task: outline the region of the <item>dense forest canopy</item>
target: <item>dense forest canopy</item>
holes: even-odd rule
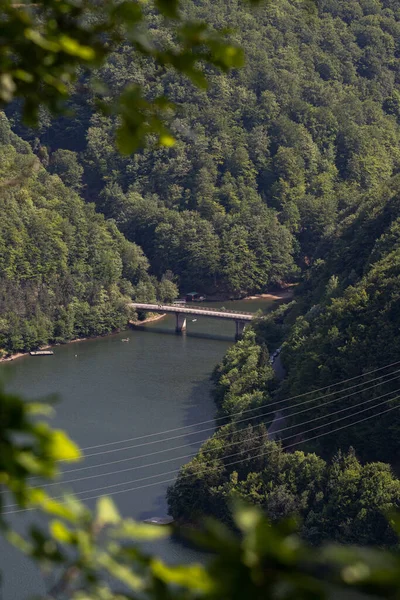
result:
[[[110,89],[109,103],[130,83],[141,83],[149,99],[164,93],[178,108],[170,117],[170,127],[178,142],[171,148],[156,148],[150,143],[146,149],[130,157],[120,156],[113,143],[117,119],[98,114],[94,109],[95,92],[87,77],[81,82],[70,103],[76,118],[51,120],[42,114],[39,143],[50,151],[50,160],[66,182],[78,164],[83,168],[83,194],[108,216],[115,218],[120,229],[132,241],[140,244],[150,261],[152,272],[160,277],[166,268],[176,273],[183,287],[201,287],[206,291],[222,290],[233,295],[259,290],[288,279],[313,258],[317,245],[327,228],[335,226],[344,211],[352,209],[366,189],[372,191],[399,171],[399,136],[400,98],[398,89],[400,24],[399,8],[395,2],[366,0],[318,2],[318,11],[307,10],[302,3],[279,0],[251,10],[235,0],[213,3],[206,1],[183,4],[185,18],[202,19],[217,29],[224,25],[234,29],[234,41],[242,46],[246,55],[246,67],[225,76],[208,69],[209,89],[203,91],[170,69],[160,70],[151,59],[139,57],[128,44],[122,44],[110,55],[98,74]],[[149,15],[161,45],[171,36],[159,16]],[[23,132],[33,140],[37,133]],[[65,149],[78,154],[65,155]]]

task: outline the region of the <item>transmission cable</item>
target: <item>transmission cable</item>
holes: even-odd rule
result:
[[[100,487],[76,493],[76,495],[97,491],[109,489],[123,485],[127,485],[133,483],[166,475],[176,472],[176,468],[175,470],[135,480]],[[371,410],[394,400],[400,398],[398,395],[397,397],[389,399],[373,407],[369,407],[356,412],[351,415],[347,415],[338,419],[332,423],[334,424],[338,422],[358,414]],[[312,432],[323,427],[327,427],[330,423],[317,426],[295,435],[302,435],[306,433]],[[241,451],[229,455],[224,457],[224,459],[233,457],[243,453]],[[65,496],[57,496],[52,499],[57,500],[62,498]],[[284,438],[280,441],[285,441],[285,439],[289,439],[293,437],[293,435]],[[261,448],[264,444],[261,445],[261,446],[255,449]],[[209,460],[213,460],[211,457]]]
[[[177,460],[189,458],[195,456],[199,451],[204,452],[211,452],[216,449],[204,450],[199,449],[187,455],[174,457],[148,464],[142,465],[105,473],[101,473],[72,479],[53,482],[41,485],[41,488],[46,488],[51,486],[72,483],[100,477],[112,476],[121,473],[155,466]],[[296,427],[303,426],[316,421],[327,418],[340,413],[351,410],[359,406],[378,400],[396,392],[400,391],[400,387],[377,397],[372,398],[327,414],[300,423],[287,426],[274,432],[274,434],[280,433]],[[157,451],[148,455],[144,455],[125,460],[135,460],[164,452],[166,451]],[[229,433],[219,435],[218,440],[222,437],[227,437],[237,432],[227,432]],[[227,444],[223,447],[228,447],[239,443],[243,440],[239,440]],[[189,447],[186,445],[182,445],[175,448],[169,449],[170,451]],[[258,438],[259,436],[247,438],[247,442]],[[210,438],[199,440],[199,443],[207,442]],[[97,465],[91,468],[98,468],[106,465]],[[295,413],[292,415],[287,415],[290,417],[300,413]],[[346,399],[351,395],[341,398]]]
[[[226,416],[193,423],[192,424],[171,429],[129,438],[122,440],[105,443],[82,448],[82,451],[113,445],[124,443],[161,435],[178,431],[192,427],[218,421],[227,418]],[[360,375],[329,385],[294,396],[273,402],[274,405],[278,405],[284,402],[286,402],[335,387],[380,371],[394,366],[398,365],[400,361],[396,361],[385,366],[368,371]],[[228,415],[231,418],[249,412],[253,412],[261,409],[264,407],[256,407]],[[353,387],[358,387],[358,385],[362,385],[365,383],[361,383],[346,389],[353,389]],[[338,392],[333,392],[325,396],[331,395]],[[176,438],[167,438],[171,440]],[[157,440],[161,442],[165,440]],[[380,376],[385,378],[385,375]]]
[[[198,434],[210,431],[215,430],[214,426],[196,431],[181,434],[160,440],[154,440],[120,448],[116,448],[84,455],[86,459],[91,457],[134,449],[140,447],[157,444]],[[308,400],[297,404],[297,406],[301,406],[307,404],[323,399],[338,393],[352,389],[371,382],[363,382],[362,384],[358,384],[341,391],[336,391],[321,397]],[[248,421],[257,418],[275,414],[276,410],[274,409],[261,414],[234,421],[235,424]],[[384,377],[388,377],[386,376],[380,376],[370,381],[375,381]],[[287,410],[294,407],[292,405],[279,410]],[[398,373],[400,369],[389,374]],[[318,406],[322,406],[329,403],[322,403]],[[58,462],[64,462],[69,459],[64,459]],[[262,409],[264,407],[258,407],[258,410]],[[367,390],[371,388],[364,388]]]
[[[342,426],[331,431],[322,433],[307,439],[295,442],[285,447],[285,450],[298,445],[336,432],[353,426],[366,421],[372,418],[380,416],[399,408],[400,406],[396,406],[356,421],[347,425]],[[125,493],[158,485],[174,482],[177,478],[175,477],[169,479],[122,490],[118,490],[114,492],[109,492],[108,495],[113,496],[118,494]],[[259,458],[267,455],[265,452],[261,453],[261,454],[236,461],[221,466],[213,467],[205,467],[201,473],[219,468],[224,468]],[[16,510],[3,512],[3,515],[32,511],[37,509],[37,507],[32,507]],[[100,495],[90,496],[83,498],[78,498],[81,503],[89,500],[101,498],[103,494]],[[197,474],[190,473],[186,475],[182,475],[182,478],[192,476]],[[392,399],[393,400],[397,400],[400,396]],[[175,473],[179,473],[179,468]],[[128,485],[129,481],[124,484]],[[159,473],[159,477],[163,475]],[[87,491],[89,494],[90,490]]]
[[[76,496],[86,493],[109,489],[142,481],[178,472],[175,468],[174,470],[134,480],[119,483],[83,491],[79,492],[74,492]],[[378,404],[372,407],[365,408],[350,415],[347,415],[336,420],[332,424],[334,425],[339,422],[365,412],[371,410],[398,399],[400,396],[396,396]],[[330,423],[326,424],[323,424],[304,431],[300,432],[294,435],[302,435],[330,425]],[[240,451],[223,457],[224,460],[242,454],[242,451]],[[292,439],[293,435],[280,439],[280,441],[284,441],[288,439]],[[63,498],[64,496],[60,496],[52,497],[53,500],[57,500]],[[8,508],[17,505],[15,504],[4,505],[4,508]],[[396,390],[384,395],[386,396],[400,390]],[[258,449],[264,446],[264,442],[261,446],[254,448]],[[218,460],[218,458],[211,458],[208,460]],[[258,439],[258,436],[252,439]],[[305,422],[301,425],[307,424]],[[180,458],[186,458],[185,456]]]
[[[67,470],[62,472],[64,474],[86,470],[100,468],[112,465],[148,457],[188,447],[188,444],[184,444],[172,448],[164,449],[153,452],[132,457],[129,457],[95,465],[90,465]],[[394,378],[383,381],[378,384],[369,387],[335,399],[329,402],[319,404],[317,407],[311,407],[308,409],[285,415],[285,418],[294,416],[303,412],[306,412],[315,408],[322,407],[334,402],[336,402],[358,394],[362,393],[380,385],[384,385],[389,382],[398,378],[394,376]],[[267,413],[241,420],[235,421],[234,424],[245,422],[250,420],[268,415],[273,413]],[[201,433],[205,431],[213,430],[215,428],[210,428],[205,430],[201,430],[193,433]],[[230,435],[230,431],[225,434],[220,434],[220,437],[224,437]],[[381,377],[373,379],[369,382],[375,381]],[[200,443],[207,440],[197,440]],[[296,406],[304,405],[306,403],[301,403]],[[34,477],[31,479],[38,479],[41,477]],[[119,449],[122,451],[130,448]],[[278,420],[283,419],[280,416]],[[319,399],[315,399],[316,402]]]

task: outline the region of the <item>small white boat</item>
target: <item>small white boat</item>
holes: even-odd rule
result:
[[[192,322],[197,322],[197,319],[193,319]]]
[[[129,338],[124,338],[120,341],[125,342],[129,342]]]
[[[172,524],[174,521],[172,517],[153,517],[144,520],[144,523],[163,526]]]

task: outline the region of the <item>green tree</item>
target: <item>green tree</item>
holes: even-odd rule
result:
[[[77,191],[81,190],[82,184],[83,167],[78,162],[77,154],[68,150],[58,150],[51,155],[49,168],[50,172],[59,175],[63,182],[69,187]]]

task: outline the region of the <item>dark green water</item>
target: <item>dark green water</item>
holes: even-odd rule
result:
[[[85,450],[85,455],[94,454],[78,465],[66,466],[64,480],[74,480],[67,484],[50,486],[56,496],[65,490],[72,491],[82,498],[130,490],[113,496],[122,514],[138,519],[154,516],[165,516],[167,512],[165,493],[169,483],[164,480],[173,480],[179,467],[190,459],[200,445],[213,431],[194,433],[213,426],[213,422],[189,428],[191,424],[214,419],[214,406],[210,394],[210,374],[234,340],[235,323],[199,317],[195,322],[188,318],[186,335],[174,334],[175,319],[173,315],[137,329],[104,338],[55,347],[53,357],[28,357],[0,365],[0,377],[8,379],[8,388],[29,398],[37,398],[56,393],[59,399],[53,425],[67,430],[72,438],[83,448],[101,446]],[[0,542],[1,569],[4,579],[2,600],[24,600],[43,590],[42,581],[34,565]],[[157,543],[156,552],[166,560],[177,562],[198,558],[195,552],[172,540]],[[272,305],[269,300],[214,303],[206,306],[231,306],[238,310],[254,311]],[[9,517],[21,529],[32,520],[32,512]],[[123,441],[172,429],[178,431],[136,440]],[[97,500],[91,498],[87,503],[92,508]],[[120,342],[128,336],[129,343]],[[168,441],[159,440],[174,437]]]

